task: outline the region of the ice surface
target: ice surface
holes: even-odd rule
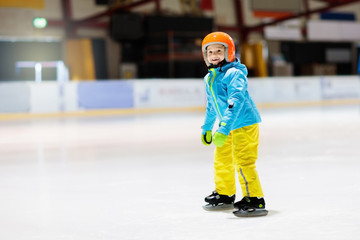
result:
[[[212,160],[214,147],[203,146],[200,137],[203,113],[180,113],[128,116],[37,119],[0,122],[0,239],[13,240],[44,240],[147,239],[188,240],[215,239],[274,240],[287,239],[360,239],[360,174],[360,119],[359,106],[343,107],[282,109],[261,110],[263,122],[260,126],[261,138],[257,166],[264,192],[269,214],[265,217],[241,219],[228,212],[207,212],[202,209],[203,198],[214,189]],[[239,187],[237,200],[242,198]]]

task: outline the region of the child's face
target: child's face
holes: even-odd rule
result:
[[[209,45],[206,49],[207,54],[207,58],[208,62],[212,64],[212,65],[216,65],[220,63],[220,62],[224,60],[225,56],[225,48],[223,45],[219,44],[211,44],[213,45]]]

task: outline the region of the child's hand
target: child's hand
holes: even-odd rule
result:
[[[228,137],[227,135],[217,132],[215,132],[214,137],[214,144],[218,147],[222,147],[226,141]]]
[[[209,130],[204,133],[206,134],[202,134],[201,139],[203,144],[206,145],[210,145],[212,141],[212,132]]]

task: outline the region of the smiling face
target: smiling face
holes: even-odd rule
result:
[[[210,64],[215,65],[219,64],[220,62],[224,60],[225,56],[225,48],[223,45],[219,44],[212,44],[207,47],[206,50],[207,59]]]

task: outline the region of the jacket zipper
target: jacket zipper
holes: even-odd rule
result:
[[[220,122],[222,119],[222,115],[220,111],[217,103],[216,98],[213,91],[213,86],[214,80],[216,76],[216,73],[214,68],[212,68],[209,70],[213,73],[213,77],[211,79],[211,85],[209,84],[210,78],[210,77],[209,75],[208,82],[208,87],[210,87],[210,90],[215,103],[218,114],[220,118]]]

